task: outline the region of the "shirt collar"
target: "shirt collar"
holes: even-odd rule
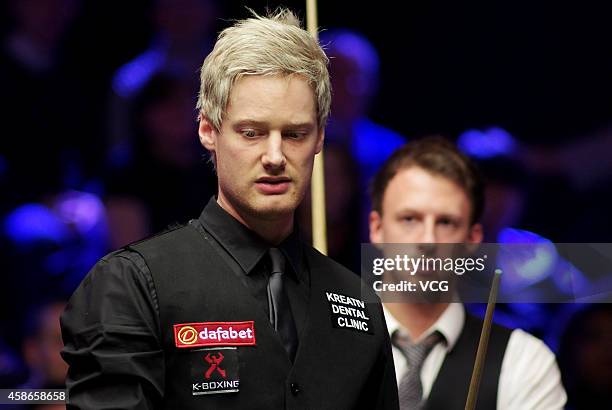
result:
[[[458,339],[464,326],[465,318],[464,306],[460,303],[450,303],[438,320],[427,329],[416,342],[416,344],[437,330],[444,336],[446,343],[446,347],[447,351],[452,350]],[[402,326],[383,305],[384,314],[390,336],[397,330],[407,332]]]
[[[251,273],[262,258],[272,246],[262,238],[233,217],[218,204],[215,197],[212,197],[201,214],[199,220],[205,228],[215,239],[236,261],[247,275]],[[302,254],[302,249],[298,235],[295,230],[277,247],[283,252],[298,280],[303,280],[305,273]]]

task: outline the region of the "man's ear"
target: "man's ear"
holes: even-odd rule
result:
[[[382,226],[382,216],[376,211],[374,210],[369,213],[369,230],[370,242],[375,244],[384,242]]]
[[[481,224],[480,223],[476,223],[470,227],[470,230],[468,236],[468,242],[474,244],[478,244],[482,242],[484,234],[483,233],[483,228]]]
[[[203,147],[209,151],[214,154],[216,147],[216,141],[217,133],[213,124],[200,113],[199,120],[199,125],[198,132],[200,141]]]
[[[318,154],[322,150],[324,143],[325,130],[326,129],[322,128],[318,130],[317,141],[315,149],[316,150],[315,153]]]

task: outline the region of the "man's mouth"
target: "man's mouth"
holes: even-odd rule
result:
[[[288,177],[280,177],[266,176],[259,178],[255,181],[256,188],[262,193],[268,195],[278,195],[286,193],[289,189],[292,180]]]

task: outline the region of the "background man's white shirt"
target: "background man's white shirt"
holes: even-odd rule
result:
[[[561,382],[561,378],[554,354],[550,350],[542,341],[517,328],[511,333],[502,363],[498,386],[497,405],[498,410],[562,409],[566,402],[567,397]],[[456,343],[465,322],[465,312],[462,303],[451,303],[436,322],[414,342],[418,343],[436,330],[443,334],[447,343],[440,343],[435,346],[425,360],[421,372],[421,379],[424,397],[428,397],[447,353]],[[397,347],[393,346],[393,355],[398,383],[407,369],[406,359]],[[406,332],[393,316],[385,309],[385,317],[390,334],[396,330]]]

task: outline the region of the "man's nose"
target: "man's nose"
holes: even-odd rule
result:
[[[423,230],[421,236],[421,243],[425,243],[429,244],[432,243],[436,243],[437,238],[436,236],[435,225],[435,221],[430,220],[426,219],[423,224]]]
[[[265,151],[262,157],[262,161],[264,168],[268,170],[281,169],[286,165],[286,160],[285,156],[283,152],[283,144],[282,135],[278,132],[272,132],[268,137],[265,142],[266,146]]]
[[[435,221],[425,220],[423,226],[423,230],[421,234],[420,241],[420,251],[427,256],[435,254],[436,249],[437,237],[435,227]]]

